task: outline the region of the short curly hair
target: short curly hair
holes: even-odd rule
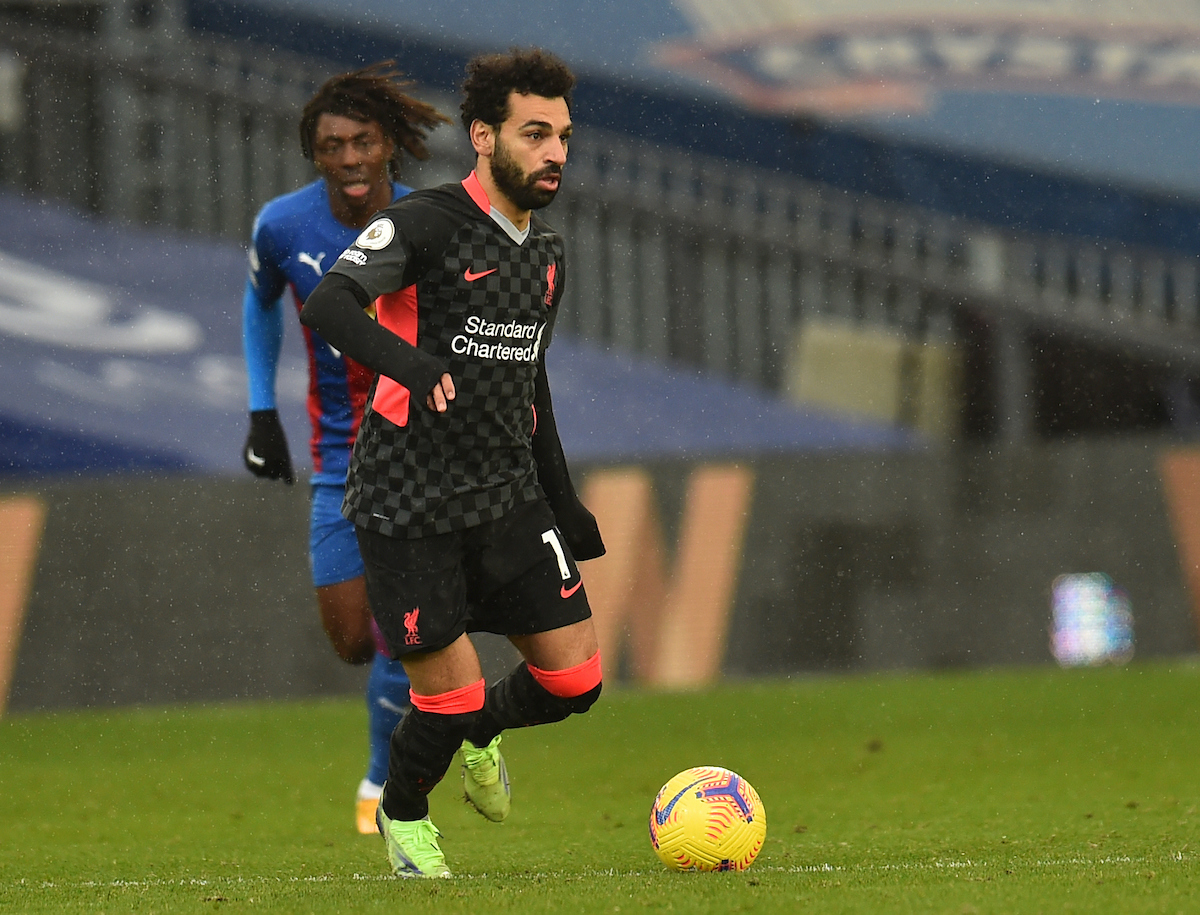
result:
[[[514,91],[522,95],[535,95],[545,98],[563,98],[570,110],[571,93],[576,81],[574,75],[565,63],[551,53],[538,48],[523,49],[513,48],[506,54],[487,54],[474,57],[466,66],[467,76],[462,86],[464,97],[461,107],[461,121],[468,132],[475,119],[498,128],[509,116],[509,96]]]
[[[378,123],[385,137],[391,139],[395,148],[390,164],[393,175],[398,174],[401,156],[405,151],[418,160],[428,159],[430,154],[425,142],[428,131],[442,123],[451,123],[450,119],[429,104],[417,100],[402,92],[413,84],[397,69],[394,60],[386,60],[328,79],[304,107],[299,125],[299,135],[303,156],[311,162],[314,158],[314,143],[317,122],[322,113],[346,117],[357,121]]]

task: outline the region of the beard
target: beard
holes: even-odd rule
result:
[[[497,135],[494,152],[491,162],[491,174],[497,188],[516,206],[522,210],[535,210],[546,206],[553,200],[557,192],[557,188],[550,190],[537,187],[537,182],[549,176],[561,176],[561,168],[551,165],[529,174],[524,172]]]

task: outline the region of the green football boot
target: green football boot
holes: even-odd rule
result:
[[[438,842],[440,833],[428,818],[414,821],[400,821],[387,818],[381,801],[376,811],[376,819],[379,831],[385,840],[389,861],[396,876],[406,878],[438,878],[451,876]]]
[[[494,822],[501,822],[507,817],[511,806],[511,790],[504,759],[499,750],[502,736],[498,735],[485,747],[478,748],[468,740],[464,740],[461,748],[462,774],[465,798],[481,815]]]

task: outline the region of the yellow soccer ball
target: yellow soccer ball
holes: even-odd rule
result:
[[[753,863],[764,843],[766,831],[765,809],[755,789],[736,773],[723,768],[706,766],[687,769],[670,779],[660,790],[652,806],[649,819],[650,838],[657,855],[669,868],[682,871],[743,871]]]

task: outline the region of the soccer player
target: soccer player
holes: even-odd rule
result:
[[[320,176],[312,183],[267,203],[256,217],[249,254],[250,268],[243,301],[243,342],[249,382],[250,430],[242,453],[247,468],[255,475],[292,484],[294,478],[287,442],[276,408],[276,378],[284,321],[281,299],[286,289],[298,310],[328,268],[377,212],[412,190],[394,181],[403,151],[426,160],[425,132],[448,119],[429,106],[408,96],[391,60],[328,80],[305,106],[299,126],[301,148]],[[389,736],[409,704],[409,684],[401,663],[390,658],[375,635],[353,526],[340,513],[350,455],[373,373],[304,329],[310,372],[308,411],[312,421],[312,461],[310,535],[311,569],[323,626],[339,656],[351,664],[372,663],[366,691],[369,714],[370,761],[356,798],[356,826],[362,833],[375,833],[375,810],[386,773]]]
[[[354,450],[342,512],[355,523],[372,607],[392,655],[401,658],[412,684],[412,709],[392,734],[388,776],[377,813],[392,869],[399,877],[449,876],[429,813],[428,795],[459,753],[465,796],[485,817],[500,822],[510,811],[510,787],[499,745],[504,729],[553,722],[588,710],[602,691],[601,663],[591,613],[576,562],[604,554],[597,522],[576,496],[558,437],[544,361],[565,285],[563,238],[532,212],[550,203],[559,188],[571,133],[570,96],[575,79],[564,63],[542,50],[476,57],[468,64],[461,115],[476,155],[476,168],[463,182],[415,192],[385,209],[341,256],[305,304],[300,321],[379,374]],[[508,676],[487,689],[469,632],[488,631],[506,635],[525,659]],[[378,322],[365,312],[376,301]]]

